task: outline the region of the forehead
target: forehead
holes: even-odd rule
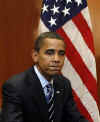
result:
[[[52,38],[48,38],[44,39],[42,47],[44,48],[48,48],[46,49],[50,48],[54,48],[61,49],[59,48],[64,49],[66,48],[66,46],[63,40]]]

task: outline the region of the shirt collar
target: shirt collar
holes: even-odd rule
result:
[[[39,79],[43,89],[48,83],[49,85],[49,82],[47,80],[40,72],[37,68],[35,64],[34,69]]]

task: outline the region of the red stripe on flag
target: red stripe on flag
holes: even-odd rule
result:
[[[84,116],[91,122],[93,122],[93,120],[86,108],[82,103],[80,99],[77,95],[73,89],[73,93],[74,99],[75,100],[80,112],[84,115],[82,116]]]
[[[93,38],[92,33],[85,19],[81,13],[78,14],[78,15],[72,18],[72,20],[75,24],[79,30],[83,37],[85,41],[88,46],[89,49],[90,47],[90,51],[91,50],[93,54],[95,54],[94,52],[94,48],[93,44],[94,46],[93,42]]]
[[[93,96],[97,103],[98,103],[97,95],[97,91],[96,88],[97,90],[96,82],[95,78],[94,78],[84,63],[81,57],[75,48],[66,34],[63,29],[62,30],[61,28],[56,31],[56,32],[60,34],[65,40],[66,46],[67,44],[66,55],[67,57],[74,68],[78,74],[81,78],[84,83],[89,91],[90,91],[91,95]]]

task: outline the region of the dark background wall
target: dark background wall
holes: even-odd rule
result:
[[[32,65],[31,52],[33,46],[33,42],[36,37],[37,33],[38,24],[40,15],[41,1],[42,0],[0,0],[0,107],[1,105],[1,89],[2,83],[14,74],[21,72],[26,69],[30,66]]]
[[[40,15],[41,1],[43,0],[0,0],[0,107],[2,102],[1,95],[1,89],[2,83],[10,77],[15,74],[23,71],[32,65],[31,52],[33,46],[33,42],[37,35],[38,29],[37,31],[39,20]],[[98,87],[99,103],[100,101],[100,57],[100,49],[99,47],[100,43],[99,39],[100,41],[100,12],[99,14],[100,8],[100,1],[98,0],[88,0],[89,7],[92,21],[93,27],[94,42],[96,55],[97,68],[98,84],[97,83]]]
[[[100,0],[88,0],[88,4],[90,12],[92,22],[93,28],[94,43],[95,49],[95,55],[96,61],[97,75],[97,82],[98,90],[99,104],[99,111],[100,109]]]

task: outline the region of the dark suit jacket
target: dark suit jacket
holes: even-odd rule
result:
[[[9,80],[3,85],[3,98],[2,117],[2,122],[49,122],[48,117],[48,111],[44,93],[42,87],[38,78],[35,72],[34,73],[34,68],[30,68],[30,69],[20,74],[13,77]],[[83,116],[81,116],[76,107],[76,105],[74,101],[73,102],[72,90],[70,84],[70,82],[61,75],[57,75],[59,76],[55,76],[54,80],[55,98],[55,118],[54,122],[87,122],[89,121],[85,120]]]

